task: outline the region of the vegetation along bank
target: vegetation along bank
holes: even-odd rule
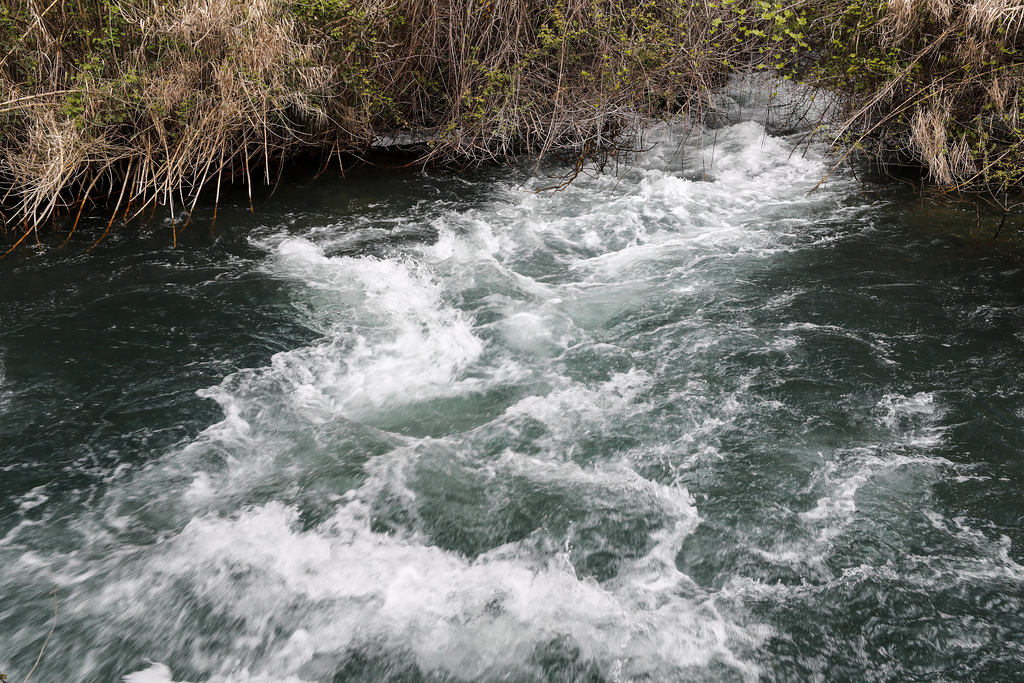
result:
[[[1024,178],[1024,125],[1020,120],[1024,78],[1024,6],[1007,0],[205,0],[0,0],[0,186],[3,228],[12,244],[31,238],[57,214],[74,216],[91,200],[109,204],[113,226],[156,204],[165,204],[180,225],[201,195],[217,197],[226,182],[271,183],[288,157],[301,152],[357,156],[388,140],[421,140],[417,163],[466,163],[571,149],[579,167],[633,149],[639,131],[653,120],[671,117],[700,122],[715,105],[714,92],[732,72],[759,72],[807,83],[839,97],[841,113],[827,131],[841,152],[924,166],[935,188],[957,191],[983,189],[995,196],[1018,190]]]

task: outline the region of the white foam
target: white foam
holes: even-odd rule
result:
[[[612,366],[603,379],[577,380],[564,376],[558,360],[569,348],[602,342],[601,333],[614,317],[684,281],[688,295],[742,275],[742,259],[755,260],[796,243],[808,209],[832,200],[827,193],[806,196],[825,169],[820,158],[792,156],[792,147],[751,122],[687,144],[682,158],[669,132],[654,151],[621,177],[584,178],[562,193],[535,195],[539,180],[480,208],[431,219],[438,241],[409,247],[393,258],[328,256],[331,247],[348,248],[377,236],[374,226],[344,237],[319,230],[305,239],[282,235],[269,243],[265,272],[287,284],[302,322],[321,336],[313,344],[274,355],[268,367],[237,372],[199,395],[217,400],[226,415],[190,445],[111,485],[106,511],[80,526],[96,558],[23,555],[19,567],[69,588],[79,616],[94,624],[98,652],[141,622],[151,658],[186,657],[193,670],[212,671],[209,682],[329,680],[353,651],[381,651],[410,659],[425,672],[439,671],[467,681],[537,673],[534,652],[547,641],[566,637],[611,680],[684,680],[715,663],[747,681],[757,679],[756,650],[769,633],[721,594],[701,589],[675,567],[676,555],[700,520],[686,489],[658,485],[636,475],[630,453],[613,452],[599,463],[576,464],[578,444],[623,432],[630,419],[649,410],[650,372]],[[441,547],[422,521],[423,500],[448,494],[416,487],[409,474],[433,457],[475,485],[517,475],[542,490],[561,488],[603,496],[584,509],[565,511],[566,529],[537,528],[525,538],[469,557]],[[311,524],[297,505],[282,501],[315,466],[292,453],[315,430],[380,424],[421,404],[478,395],[505,385],[534,392],[515,395],[477,423],[433,440],[385,435],[391,452],[367,458],[360,488],[318,502],[326,520]],[[621,502],[660,519],[639,557],[624,554],[614,576],[602,582],[578,575],[572,555],[580,528]],[[686,448],[707,459],[720,457],[713,434],[739,415],[745,384],[712,412],[695,410]],[[842,472],[807,523],[827,525],[845,514],[852,478]],[[524,423],[540,425],[527,453],[490,448],[490,436]],[[409,519],[385,531],[374,527],[374,507],[386,495],[397,495]],[[106,546],[141,524],[141,515],[161,516],[159,533],[139,547]],[[129,683],[173,682],[175,671],[156,663],[123,679]]]
[[[507,410],[504,417],[511,422],[526,416],[544,423],[548,430],[546,435],[537,441],[537,445],[543,447],[555,458],[572,458],[581,434],[596,434],[610,422],[626,420],[636,416],[643,408],[640,398],[641,391],[648,386],[652,379],[647,372],[631,370],[625,373],[616,373],[606,382],[601,383],[592,388],[573,383],[556,390],[545,396],[533,396],[522,399]]]
[[[310,346],[274,355],[269,369],[242,381],[272,386],[287,394],[291,410],[314,424],[339,416],[362,418],[382,409],[438,397],[458,395],[480,390],[481,378],[461,376],[464,370],[480,357],[484,347],[467,316],[443,302],[443,291],[424,266],[408,261],[324,256],[319,248],[305,240],[293,239],[280,243],[272,268],[277,274],[297,280],[311,289],[310,303],[327,335],[323,341]],[[237,377],[230,378],[220,388],[200,393],[221,402],[230,420],[237,420]]]
[[[918,468],[928,472],[951,468],[954,463],[933,453],[933,449],[941,443],[946,431],[940,424],[943,412],[931,393],[921,392],[910,396],[886,394],[876,405],[879,422],[889,430],[883,442],[844,449],[830,455],[816,475],[812,486],[828,492],[817,500],[814,508],[800,514],[801,519],[816,528],[817,545],[822,552],[832,540],[843,533],[856,518],[858,493],[870,482],[884,487],[889,479],[897,487],[902,471]]]
[[[185,681],[174,682],[170,668],[161,663],[152,663],[147,669],[132,673],[122,677],[123,683],[188,683]]]
[[[19,509],[22,513],[26,512],[41,505],[49,500],[49,496],[44,493],[46,489],[46,484],[32,489],[27,493],[15,499]]]
[[[175,679],[169,666],[162,663],[151,662],[149,668],[135,672],[122,677],[123,683],[187,683],[189,682]],[[251,673],[245,669],[228,675],[220,680],[224,683],[314,683],[294,676],[280,677],[265,676]]]
[[[890,429],[898,429],[920,425],[918,429],[912,430],[918,438],[921,445],[934,445],[941,437],[942,430],[935,424],[935,418],[941,415],[932,392],[920,392],[910,396],[893,393],[884,395],[878,404],[880,423]]]
[[[826,189],[807,195],[829,170],[819,153],[809,149],[795,154],[793,143],[766,135],[762,126],[749,122],[718,131],[715,136],[693,136],[684,144],[673,129],[662,127],[653,134],[661,141],[620,176],[582,177],[560,193],[535,192],[546,183],[540,179],[508,193],[510,199],[458,216],[448,216],[438,224],[443,253],[466,259],[467,244],[479,262],[486,259],[517,273],[532,271],[538,261],[556,263],[556,268],[545,284],[545,298],[598,299],[602,304],[616,302],[604,315],[587,312],[576,323],[598,325],[637,300],[659,296],[671,271],[702,287],[714,287],[722,272],[711,278],[700,277],[709,257],[762,258],[794,244],[813,243],[813,221],[807,214],[816,207],[835,205],[836,193]],[[578,289],[583,286],[608,285],[608,291]]]
[[[319,662],[336,662],[351,649],[375,644],[412,655],[423,671],[443,671],[464,680],[475,680],[521,669],[544,638],[567,635],[579,646],[582,659],[620,670],[627,680],[639,676],[670,677],[717,659],[736,667],[750,681],[758,669],[740,658],[761,636],[741,631],[720,616],[705,598],[682,598],[693,590],[671,561],[696,519],[684,493],[661,489],[651,491],[678,516],[653,553],[634,570],[643,580],[621,580],[621,588],[609,590],[590,580],[577,580],[571,566],[558,554],[540,564],[521,561],[515,547],[504,547],[471,561],[411,539],[371,533],[367,506],[353,500],[315,531],[299,531],[295,510],[273,503],[246,511],[236,519],[196,518],[143,569],[148,591],[135,580],[112,581],[106,592],[109,599],[133,597],[139,609],[148,609],[154,596],[152,586],[168,587],[187,579],[195,600],[214,605],[241,627],[235,642],[256,647],[274,628],[285,628],[288,638],[272,641],[266,659],[239,652],[254,680],[308,676]],[[170,680],[166,668],[152,667],[148,678],[131,680]],[[227,670],[210,681],[246,680]],[[638,480],[634,485],[649,488],[654,485]],[[549,476],[563,477],[565,472],[552,470]],[[313,680],[331,672],[316,671]]]

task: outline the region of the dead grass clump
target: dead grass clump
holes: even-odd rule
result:
[[[911,131],[911,139],[935,181],[943,185],[954,183],[954,177],[951,169],[950,158],[946,149],[948,133],[947,128],[947,117],[939,104],[928,108],[919,108],[915,113],[910,127]]]
[[[1015,39],[1024,27],[1024,4],[1014,0],[980,0],[966,5],[965,18],[968,27],[978,33],[985,35],[1004,33],[1008,38]]]
[[[68,210],[98,196],[117,196],[115,211],[131,206],[128,218],[156,202],[168,205],[174,217],[188,214],[204,186],[243,174],[250,178],[262,163],[262,177],[271,178],[271,163],[303,139],[300,122],[322,127],[329,117],[316,101],[332,84],[334,69],[315,65],[316,44],[300,41],[286,5],[276,0],[182,0],[178,2],[97,3],[77,13],[64,4],[41,9],[32,4],[19,16],[12,1],[4,0],[9,36],[28,26],[8,48],[0,72],[7,96],[0,109],[9,118],[0,121],[0,174],[6,184],[6,203],[15,208],[4,223],[32,231],[55,210]]]

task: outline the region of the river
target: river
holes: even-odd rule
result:
[[[0,265],[0,671],[21,682],[53,629],[32,681],[220,682],[379,681],[1015,681],[1024,671],[1024,249],[977,231],[973,210],[921,202],[907,185],[839,172],[812,193],[831,163],[819,152],[746,121],[681,141],[671,127],[653,130],[645,155],[604,175],[585,175],[561,192],[536,192],[551,182],[511,169],[363,171],[282,185],[250,214],[237,190],[223,205],[211,234],[212,206],[202,206],[171,248],[169,216],[152,219],[151,234],[115,233],[95,249],[23,249]]]

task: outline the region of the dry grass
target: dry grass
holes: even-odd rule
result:
[[[0,168],[8,187],[6,199],[16,210],[6,221],[33,230],[56,209],[68,209],[98,195],[116,195],[115,214],[124,206],[132,215],[157,202],[168,205],[174,217],[189,213],[204,186],[244,172],[251,177],[258,159],[263,162],[263,177],[269,179],[271,159],[287,150],[291,141],[285,125],[291,115],[314,124],[327,122],[327,114],[310,100],[331,86],[332,69],[302,66],[315,61],[316,45],[298,41],[293,21],[276,0],[188,0],[172,4],[155,2],[108,6],[106,42],[101,43],[72,23],[80,15],[64,13],[64,4],[46,16],[30,4],[28,37],[20,46],[22,53],[9,52],[0,76],[8,96],[0,109],[10,117],[3,129],[4,159]]]
[[[58,211],[76,216],[88,202],[104,200],[112,211],[108,230],[157,203],[168,206],[177,230],[205,192],[216,200],[225,182],[273,183],[285,158],[301,151],[364,155],[376,141],[408,135],[423,141],[415,163],[468,163],[572,149],[579,168],[634,149],[638,133],[656,117],[679,116],[696,120],[715,105],[714,89],[729,72],[743,69],[795,73],[845,97],[848,122],[836,131],[840,144],[882,155],[896,151],[920,160],[942,186],[1019,185],[1024,167],[1020,121],[1024,6],[1007,0],[863,0],[863,4],[822,0],[719,3],[681,0],[105,0],[0,0],[0,188],[3,224],[22,243]]]
[[[185,221],[203,190],[218,196],[223,182],[271,182],[285,157],[302,149],[362,154],[378,139],[410,132],[427,141],[416,163],[460,163],[507,158],[525,152],[542,156],[554,149],[575,149],[579,159],[601,162],[633,147],[637,132],[653,118],[706,107],[710,88],[726,70],[722,62],[744,55],[757,61],[756,39],[737,47],[728,29],[735,12],[711,4],[661,0],[177,0],[0,0],[0,151],[0,180],[4,185],[5,227],[33,233],[55,211],[80,211],[84,202],[104,197],[122,221],[157,203],[169,206],[176,225]]]

